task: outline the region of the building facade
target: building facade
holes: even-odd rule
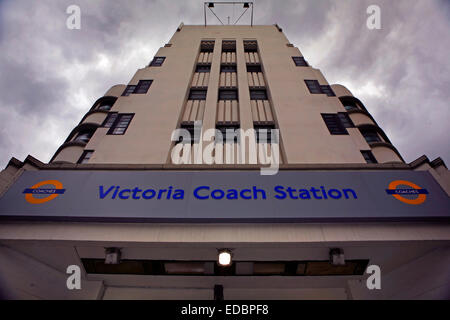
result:
[[[276,26],[210,26],[206,27],[190,26],[181,26],[169,43],[159,50],[154,60],[145,68],[138,70],[127,86],[119,85],[112,88],[96,102],[53,157],[51,163],[77,163],[86,151],[90,164],[114,163],[121,164],[170,164],[170,153],[173,146],[171,135],[175,128],[190,128],[195,121],[202,121],[202,130],[227,128],[276,128],[280,130],[281,141],[280,146],[281,162],[288,164],[333,164],[374,162],[379,163],[403,163],[403,159],[362,103],[344,87],[339,85],[330,86],[320,71],[309,66],[298,49],[291,44]],[[114,126],[124,126],[125,130],[109,130]]]
[[[144,298],[155,299],[211,299],[222,296],[226,299],[409,299],[450,299],[450,212],[449,208],[450,178],[447,168],[440,158],[430,162],[424,155],[408,165],[361,101],[342,85],[330,85],[320,71],[311,66],[296,47],[289,42],[279,26],[186,26],[181,24],[171,39],[145,68],[139,69],[127,85],[115,85],[95,102],[46,165],[30,156],[23,163],[13,158],[0,175],[0,244],[0,280],[5,298],[88,299]],[[66,285],[67,266],[81,267],[81,289],[69,290]],[[382,289],[369,289],[366,284],[368,266],[378,266],[381,272]],[[224,249],[231,251],[233,264],[224,268],[216,263],[218,252]],[[120,260],[115,263],[104,263],[108,252]],[[266,175],[259,169],[275,166],[276,170]]]

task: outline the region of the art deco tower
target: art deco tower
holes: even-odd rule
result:
[[[330,85],[319,70],[310,65],[297,48],[289,42],[278,26],[180,26],[168,44],[158,50],[156,57],[144,69],[139,69],[128,84],[114,86],[96,101],[54,156],[50,163],[127,164],[171,164],[170,150],[176,142],[171,141],[171,134],[177,128],[193,130],[194,120],[202,121],[202,131],[213,128],[223,131],[227,129],[279,129],[281,164],[353,164],[376,163],[404,163],[401,156],[360,100],[353,96],[349,90],[340,85]]]

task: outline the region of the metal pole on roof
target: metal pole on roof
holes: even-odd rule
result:
[[[206,7],[209,7],[208,8],[221,24],[224,25],[224,24],[214,11],[211,9],[214,8],[214,4],[227,5],[233,5],[233,19],[231,20],[234,20],[234,9],[236,4],[244,4],[245,9],[243,13],[237,20],[234,24],[236,24],[249,8],[251,4],[251,26],[253,26],[254,12],[254,2],[250,1],[238,2],[227,2],[218,1],[214,2],[204,2],[204,18],[205,28],[207,25],[207,12]],[[228,17],[229,22],[227,23],[230,24],[230,17]]]
[[[253,13],[254,5],[252,1],[251,6],[252,6],[251,15],[251,28],[253,25]]]

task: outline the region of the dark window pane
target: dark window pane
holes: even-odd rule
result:
[[[76,142],[88,143],[90,139],[93,135],[94,131],[83,131],[79,132],[73,141]]]
[[[244,51],[247,52],[257,52],[257,47],[258,49],[257,42],[255,41],[244,41]]]
[[[196,135],[194,124],[182,124],[180,127],[180,129],[184,129],[188,131],[190,135],[190,136],[187,141],[183,141],[183,137],[181,136],[180,135],[179,140],[175,143],[191,143],[189,144],[198,143],[200,140],[200,132],[196,133],[198,134]]]
[[[275,125],[255,125],[254,128],[256,132],[256,137],[257,143],[278,143],[277,139],[276,141],[276,136],[272,136],[272,132],[271,130],[275,129]]]
[[[305,61],[304,57],[292,57],[294,61],[296,66],[308,66],[307,62]]]
[[[340,100],[342,104],[347,111],[358,110],[360,110],[361,109],[358,103],[354,98],[347,97],[345,98],[340,98]]]
[[[316,80],[305,80],[305,82],[310,92],[310,93],[314,94],[318,94],[322,93],[321,88],[318,81]]]
[[[105,104],[106,105],[102,105],[98,107],[98,110],[107,111],[109,111],[112,107],[111,105]]]
[[[217,125],[215,129],[219,130],[222,135],[222,142],[233,141],[237,144],[239,132],[239,125]],[[216,142],[220,142],[220,138],[216,135]]]
[[[116,119],[114,123],[111,125],[110,129],[107,134],[111,135],[120,135],[124,134],[128,127],[134,115],[135,114],[118,114]]]
[[[359,108],[355,105],[349,104],[348,103],[344,105],[344,106],[347,111],[356,110]]]
[[[237,72],[237,69],[235,65],[225,65],[221,66],[221,72]]]
[[[151,85],[153,81],[154,80],[140,80],[133,93],[136,94],[146,94]]]
[[[109,128],[113,125],[116,120],[118,116],[118,113],[109,113],[103,124],[103,127]]]
[[[335,96],[335,94],[329,85],[321,85],[320,88],[322,93],[327,94],[327,96]]]
[[[220,90],[219,93],[219,100],[238,100],[238,97],[237,90]]]
[[[267,100],[267,94],[266,90],[250,90],[250,96],[251,100]]]
[[[123,135],[125,131],[125,129],[123,128],[116,128],[112,130],[112,134],[115,135]]]
[[[195,72],[203,73],[207,73],[210,72],[211,68],[211,66],[209,65],[197,65]]]
[[[378,163],[373,154],[371,151],[361,151],[362,154],[367,163]]]
[[[222,44],[222,52],[236,52],[236,42],[234,41],[223,41]]]
[[[188,99],[191,100],[206,100],[207,90],[191,90]]]
[[[381,138],[379,136],[376,131],[370,130],[364,130],[366,131],[362,131],[362,134],[365,139],[367,142],[368,143],[381,142]]]
[[[353,128],[354,126],[354,125],[347,113],[338,113],[339,120],[341,121],[342,125],[346,128]]]
[[[259,65],[247,65],[247,72],[262,72],[261,66]]]
[[[337,114],[322,114],[322,117],[329,131],[332,135],[344,135],[348,134],[347,130],[345,128],[342,124]]]
[[[155,57],[150,64],[150,66],[162,66],[163,62],[165,61],[165,57]]]
[[[104,101],[106,102],[102,102],[97,108],[99,110],[105,111],[109,111],[112,107],[112,105],[115,103],[110,101]]]
[[[92,155],[94,151],[93,151],[88,150],[84,151],[82,155],[78,161],[77,163],[82,164],[88,163],[88,162]]]
[[[123,94],[121,95],[124,96],[128,96],[132,93],[133,93],[136,87],[135,85],[128,85],[125,90]]]
[[[185,143],[190,143],[192,144],[194,142],[195,138],[194,125],[182,125],[181,128],[186,130],[189,132],[190,136],[187,141],[183,141],[184,138],[181,135],[179,138],[178,143],[184,142]]]
[[[201,52],[213,52],[214,48],[215,41],[202,41],[201,44]]]

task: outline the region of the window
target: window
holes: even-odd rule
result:
[[[213,52],[215,43],[214,41],[202,41],[201,44],[201,52]]]
[[[329,85],[320,85],[321,92],[327,95],[328,96],[335,96],[335,94]]]
[[[238,100],[238,94],[237,90],[231,89],[229,90],[219,90],[219,100]]]
[[[357,100],[357,99],[350,97],[341,97],[343,98],[339,98],[342,104],[347,111],[360,110],[361,108]]]
[[[116,113],[109,113],[102,125],[102,127],[109,128],[113,125],[116,120],[118,116],[118,113],[114,112]]]
[[[206,100],[207,90],[205,90],[191,89],[190,93],[189,94],[188,100]]]
[[[151,85],[153,81],[154,80],[140,80],[133,93],[136,94],[146,94]]]
[[[124,96],[128,96],[133,93],[136,87],[135,85],[128,85],[125,90],[123,94],[121,95]]]
[[[256,132],[256,139],[257,143],[278,143],[277,139],[276,141],[276,136],[272,136],[272,131],[270,131],[275,129],[275,127],[272,123],[272,125],[254,125],[254,128]]]
[[[92,155],[94,151],[90,150],[85,150],[81,156],[77,163],[80,164],[84,164],[88,163],[88,162],[92,156]]]
[[[344,107],[347,111],[358,110],[358,107],[355,105],[353,105],[348,103],[344,105]]]
[[[321,94],[322,92],[318,81],[316,80],[305,80],[305,82],[310,92],[310,93],[315,94]]]
[[[356,103],[352,102],[347,102],[343,103],[344,107],[347,111],[358,110],[359,108]]]
[[[361,132],[367,143],[382,142],[381,138],[379,136],[376,131],[372,130],[363,130]]]
[[[257,52],[257,41],[244,41],[244,51],[247,52]]]
[[[260,65],[247,65],[247,72],[252,72],[253,74],[253,72],[257,73],[262,72],[262,70]]]
[[[131,94],[143,94],[147,93],[153,81],[154,80],[140,80],[138,84],[139,85],[128,85],[125,90],[122,96],[128,96]]]
[[[220,142],[221,141],[225,142],[230,141],[234,141],[236,144],[238,140],[239,130],[239,125],[217,125],[216,128],[222,135],[222,139],[216,135],[216,142]]]
[[[135,114],[118,114],[117,117],[107,133],[109,135],[121,135],[125,134],[126,131],[134,115]]]
[[[361,151],[362,154],[367,163],[371,164],[378,163],[373,154],[371,151]]]
[[[292,57],[293,61],[294,61],[296,66],[308,66],[307,62],[305,61],[304,57],[303,57],[297,56],[299,57]]]
[[[88,130],[83,130],[78,133],[73,141],[75,142],[88,143],[90,139],[93,135],[94,131]]]
[[[327,96],[335,96],[334,92],[333,91],[329,85],[320,85],[318,81],[316,80],[305,80],[305,82],[311,94],[327,94]]]
[[[184,129],[188,131],[190,135],[190,139],[186,141],[183,140],[183,136],[180,136],[178,142],[177,140],[176,144],[181,143],[186,143],[184,144],[191,143],[189,144],[198,143],[200,139],[199,135],[195,135],[195,129],[194,124],[188,123],[190,124],[183,123],[185,124],[181,124],[180,129]]]
[[[154,57],[154,58],[150,64],[150,66],[162,66],[163,62],[165,61],[165,57]]]
[[[196,68],[195,72],[200,73],[209,73],[211,69],[211,66],[209,65],[197,65]]]
[[[112,105],[107,103],[103,104],[102,104],[96,109],[104,111],[109,111],[112,107]]]
[[[236,65],[222,65],[221,68],[221,72],[232,72],[236,73],[237,71]]]
[[[266,100],[268,99],[266,90],[264,89],[257,90],[253,89],[250,89],[250,99],[253,100]]]
[[[346,128],[351,128],[355,127],[353,123],[347,113],[340,112],[342,113],[338,113],[339,120],[341,121],[342,125]]]
[[[332,135],[347,135],[348,133],[346,129],[343,124],[342,124],[338,115],[336,114],[321,114],[324,121],[329,131]]]
[[[223,41],[222,44],[222,52],[236,52],[236,42],[234,41]]]
[[[108,98],[106,99],[102,99],[102,101],[96,106],[96,110],[107,111],[111,110],[111,109],[114,104],[116,100],[116,98]]]

